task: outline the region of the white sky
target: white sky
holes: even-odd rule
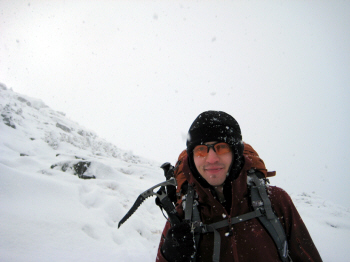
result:
[[[66,113],[69,118],[94,131],[100,136],[122,148],[156,161],[174,163],[178,155],[185,147],[185,138],[188,128],[199,113],[211,109],[226,111],[236,118],[241,126],[244,140],[256,149],[270,170],[277,170],[276,180],[281,186],[295,183],[299,190],[321,190],[325,184],[331,188],[330,198],[350,206],[350,198],[347,193],[350,182],[350,138],[349,107],[350,95],[350,1],[140,1],[24,1],[0,0],[0,81],[17,92],[41,99],[52,108]]]

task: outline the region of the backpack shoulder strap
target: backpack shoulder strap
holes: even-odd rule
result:
[[[248,170],[248,179],[249,181],[248,185],[250,188],[252,205],[254,210],[260,210],[265,215],[257,217],[268,232],[274,241],[279,253],[281,260],[285,262],[289,261],[288,256],[288,245],[286,235],[281,223],[276,215],[272,209],[271,202],[267,194],[266,183],[263,179],[259,179],[254,169]]]
[[[194,225],[197,224],[201,224],[201,220],[200,215],[198,208],[198,202],[195,198],[196,193],[194,189],[191,185],[187,184],[187,193],[185,196],[184,202],[184,206],[185,220],[191,221],[192,227],[195,232],[194,236],[196,251],[198,248],[200,238],[200,234],[201,232],[197,230],[195,230]],[[195,262],[196,260],[196,256],[193,256],[192,260],[190,261]],[[192,223],[194,222],[195,224]]]

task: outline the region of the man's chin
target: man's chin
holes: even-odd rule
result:
[[[211,174],[209,177],[209,179],[207,181],[210,185],[215,186],[219,186],[223,184],[225,180],[226,179],[222,179],[223,175],[222,174],[220,175],[215,175]],[[225,178],[227,177],[225,176],[224,176]]]

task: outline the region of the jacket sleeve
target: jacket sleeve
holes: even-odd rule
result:
[[[171,226],[169,222],[166,222],[163,232],[161,236],[160,242],[159,244],[156,260],[156,262],[168,262],[165,258],[162,253],[161,248],[164,242],[165,237],[167,233],[167,232]]]
[[[320,255],[304,223],[292,201],[290,197],[283,189],[275,187],[269,187],[269,193],[273,207],[285,229],[286,235],[288,240],[289,252],[292,261],[303,261],[322,262]]]

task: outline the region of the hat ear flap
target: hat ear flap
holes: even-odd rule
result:
[[[242,156],[244,151],[244,144],[242,140],[237,146],[239,155]]]
[[[229,174],[230,179],[232,180],[236,179],[239,175],[241,170],[244,163],[243,150],[244,152],[244,143],[241,141],[237,143],[232,147],[233,157],[230,169]]]

